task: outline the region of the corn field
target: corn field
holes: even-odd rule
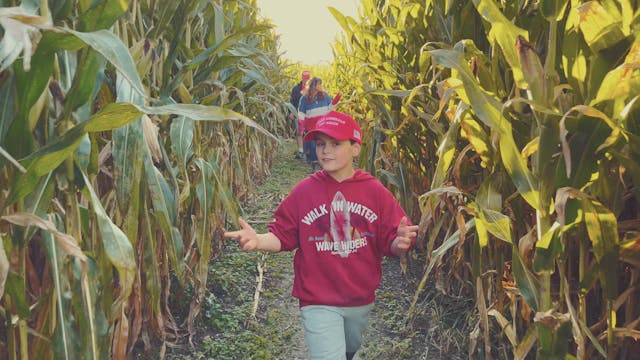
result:
[[[252,177],[267,174],[270,158],[262,158],[275,143],[275,135],[286,134],[285,96],[280,96],[288,82],[276,50],[276,36],[269,24],[259,18],[254,1],[104,1],[5,1],[0,11],[0,23],[4,29],[0,58],[2,62],[0,141],[1,222],[0,227],[0,314],[2,318],[0,349],[11,359],[33,359],[126,358],[136,343],[160,339],[165,344],[195,325],[206,288],[209,258],[218,248],[226,217],[238,215],[238,202]],[[176,324],[168,304],[174,288],[192,286],[194,294],[186,324]]]
[[[640,7],[638,1],[542,1],[429,1],[363,1],[358,20],[333,12],[345,32],[334,48],[336,57],[332,70],[354,100],[352,110],[368,130],[368,156],[361,165],[377,171],[414,215],[420,218],[419,257],[426,262],[424,274],[409,313],[409,326],[420,303],[420,293],[431,278],[442,292],[461,285],[475,298],[479,321],[470,336],[470,358],[631,359],[640,348],[639,266],[640,244],[639,196],[640,74]],[[511,350],[506,354],[497,353],[492,333],[498,333]]]
[[[444,292],[461,289],[475,300],[478,321],[470,335],[469,358],[631,359],[640,348],[640,138],[640,3],[636,0],[464,0],[362,0],[357,20],[329,9],[344,31],[333,45],[335,60],[329,69],[315,69],[330,90],[344,94],[339,110],[353,114],[366,134],[359,166],[373,173],[392,189],[413,219],[421,225],[418,243],[408,260],[425,266],[407,317],[408,330],[414,326],[426,285]],[[162,357],[169,342],[194,333],[205,294],[209,261],[221,248],[221,233],[241,211],[239,204],[251,183],[269,174],[270,155],[280,138],[290,136],[288,94],[300,67],[287,62],[278,51],[278,36],[270,23],[261,17],[255,0],[58,0],[0,0],[0,241],[0,353],[11,359],[129,358],[133,348],[160,340]],[[194,289],[186,322],[177,323],[169,305],[176,289]],[[504,343],[509,353],[497,351]]]

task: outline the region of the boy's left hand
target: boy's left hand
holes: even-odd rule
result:
[[[408,221],[407,217],[403,217],[400,222],[397,229],[397,236],[394,241],[396,248],[402,252],[408,251],[411,247],[413,242],[412,239],[416,237],[419,226],[417,225],[408,225]]]

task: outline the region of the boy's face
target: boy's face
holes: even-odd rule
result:
[[[353,159],[359,155],[361,148],[360,144],[356,143],[352,144],[350,140],[337,140],[325,134],[319,133],[316,136],[316,151],[319,163],[325,171],[334,178],[339,181],[343,180],[353,175],[354,171],[353,164]]]

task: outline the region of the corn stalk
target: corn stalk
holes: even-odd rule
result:
[[[252,177],[266,173],[274,137],[265,127],[276,130],[285,122],[283,114],[265,111],[287,101],[273,94],[288,86],[286,80],[277,76],[280,66],[270,26],[258,18],[255,2],[215,1],[70,1],[12,3],[0,10],[0,25],[5,29],[0,49],[1,66],[0,173],[0,233],[3,247],[0,256],[0,315],[6,327],[0,339],[0,350],[11,358],[127,358],[140,339],[161,339],[160,357],[172,335],[192,335],[207,284],[207,270],[228,215],[235,217],[239,210],[232,189],[241,195]],[[175,289],[195,289],[186,324],[175,324],[171,309]],[[248,158],[247,167],[239,162],[242,157]]]

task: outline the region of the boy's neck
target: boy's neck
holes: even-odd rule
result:
[[[332,177],[332,178],[338,182],[341,182],[352,177],[355,173],[355,169],[353,167],[349,167],[347,168],[342,169],[335,171],[327,171],[327,174]]]

